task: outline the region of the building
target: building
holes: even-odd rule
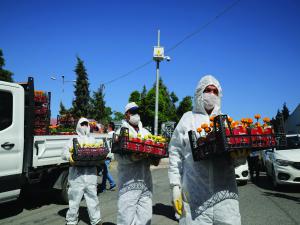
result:
[[[300,105],[299,103],[295,110],[291,113],[285,123],[285,130],[287,134],[300,134]]]

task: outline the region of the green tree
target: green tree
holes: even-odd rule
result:
[[[120,112],[116,111],[113,112],[114,115],[113,120],[116,121],[120,121],[124,119],[124,114]]]
[[[75,90],[74,92],[75,98],[73,101],[73,109],[72,109],[74,117],[78,118],[83,117],[88,117],[90,113],[90,103],[89,90],[89,86],[88,75],[85,68],[84,63],[78,56],[77,59],[77,63],[76,67],[74,71],[75,71],[77,77],[76,79]]]
[[[146,116],[146,107],[147,107],[146,103],[146,99],[147,93],[146,87],[144,84],[143,89],[140,95],[140,101],[139,105],[140,109],[140,114],[141,118],[145,118]]]
[[[175,93],[173,92],[171,92],[170,97],[173,104],[175,105],[178,100],[179,100]]]
[[[185,96],[181,102],[180,102],[178,107],[177,110],[177,118],[180,119],[185,112],[193,110],[192,109],[192,97],[190,96],[186,96],[186,98]],[[177,120],[176,122],[178,122]]]
[[[136,90],[137,91],[133,91],[130,95],[129,100],[129,102],[134,102],[138,104],[139,105],[141,97],[140,93]]]
[[[160,79],[159,84],[159,99],[158,126],[159,128],[162,122],[171,121],[177,121],[176,108],[174,104],[167,88],[164,84],[162,80],[163,79]],[[147,94],[146,98],[145,99],[145,116],[146,117],[142,118],[142,122],[146,125],[144,126],[150,126],[154,131],[154,127],[155,101],[155,95],[156,91],[155,84],[154,84]]]
[[[286,107],[286,102],[285,104],[284,102],[283,107],[281,112],[283,116],[283,120],[286,121],[287,120],[289,116],[289,112],[290,112],[287,106]]]
[[[60,102],[60,106],[59,115],[66,115],[64,114],[68,113],[68,111],[65,107],[62,102]]]
[[[101,121],[101,123],[106,124],[111,120],[111,113],[112,115],[111,109],[110,107],[106,107],[106,103],[104,99],[104,86],[101,85],[96,92],[93,93],[93,97],[91,99],[91,104],[90,117],[98,121]]]
[[[13,81],[12,77],[13,73],[7,70],[3,69],[3,68],[5,65],[5,58],[4,60],[2,49],[0,49],[0,80],[9,82],[13,82]]]

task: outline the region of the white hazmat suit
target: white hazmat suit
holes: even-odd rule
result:
[[[152,178],[150,168],[150,159],[142,159],[137,161],[133,161],[128,155],[123,155],[115,154],[115,158],[117,159],[118,163],[119,192],[118,195],[118,208],[117,225],[147,225],[151,224],[152,212]],[[127,121],[123,121],[122,127],[125,127],[129,129],[129,134],[136,138],[139,133],[143,137],[151,133],[148,130],[144,129],[140,121],[138,125],[139,129],[138,133]],[[119,135],[120,130],[116,131]]]
[[[69,207],[68,211],[66,215],[66,221],[68,225],[74,225],[78,223],[78,212],[80,203],[83,196],[85,198],[88,210],[91,225],[100,224],[101,219],[99,202],[97,194],[97,170],[95,166],[88,167],[84,167],[70,166],[69,171],[68,179],[69,185],[68,195],[69,201]],[[80,123],[89,121],[85,118],[81,118],[78,122],[76,129],[78,136],[78,142],[81,144],[85,143],[90,144],[95,143],[95,138],[89,137],[90,131],[90,126],[81,126]],[[65,160],[70,160],[70,154],[69,150],[72,146],[74,142],[70,142],[66,147],[61,157]]]
[[[193,130],[195,131],[204,123],[210,124],[210,117],[221,114],[220,108],[221,104],[222,89],[218,81],[212,75],[207,75],[202,78],[197,85],[194,100],[194,109],[184,114],[178,124],[173,134],[169,147],[169,170],[168,172],[171,186],[173,189],[173,202],[179,190],[181,192],[183,200],[183,211],[179,223],[188,225],[211,224],[217,225],[224,224],[237,225],[241,224],[239,209],[238,195],[233,162],[229,157],[222,157],[198,161],[194,161],[192,154],[188,135],[188,131]],[[210,106],[204,102],[203,91],[209,85],[213,85],[218,88],[219,94],[214,101],[214,107],[211,115],[206,112],[204,105]]]

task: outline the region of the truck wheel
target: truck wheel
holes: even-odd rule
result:
[[[68,199],[68,191],[69,189],[68,176],[65,176],[65,177],[63,181],[61,193],[61,198],[63,202],[63,203],[68,204],[69,200]]]

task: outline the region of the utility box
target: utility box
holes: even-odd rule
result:
[[[158,46],[154,46],[153,59],[153,60],[158,61],[162,61],[164,58],[164,47]]]

